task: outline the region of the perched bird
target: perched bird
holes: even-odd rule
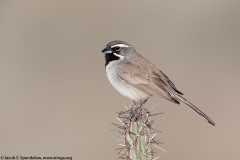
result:
[[[214,126],[216,124],[208,116],[195,106],[183,97],[183,93],[179,91],[170,79],[153,64],[136,51],[133,46],[123,41],[116,40],[109,43],[106,46],[102,51],[105,55],[105,63],[106,75],[112,86],[121,94],[131,99],[136,103],[143,102],[147,101],[148,98],[155,95],[170,101],[179,105],[181,101],[184,103]]]

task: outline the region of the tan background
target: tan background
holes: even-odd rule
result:
[[[160,147],[168,150],[168,154],[157,150],[156,156],[160,155],[162,160],[185,159],[200,160],[204,159],[211,160],[239,159],[240,129],[239,83],[240,77],[240,1],[222,0],[201,0],[193,1],[183,0],[179,1],[159,0],[144,1],[140,0],[125,0],[117,1],[109,0],[81,1],[11,0],[0,0],[0,155],[37,156],[72,156],[74,160],[87,159],[98,159],[105,160],[116,159],[117,142],[113,141],[119,136],[116,132],[109,131],[115,128],[110,122],[116,122],[116,112],[124,109],[123,106],[132,102],[121,96],[111,87],[105,76],[104,65],[104,58],[101,51],[109,41],[117,39],[128,41],[141,53],[155,64],[168,75],[180,90],[184,92],[187,98],[207,113],[216,123],[216,127],[212,127],[183,105],[179,106],[156,98],[151,99],[148,103],[149,108],[160,101],[160,104],[154,112],[165,112],[163,121],[161,117],[155,117],[155,126],[165,133],[158,135],[159,140],[166,143]]]

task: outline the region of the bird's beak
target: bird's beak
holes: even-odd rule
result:
[[[102,53],[107,54],[113,53],[112,52],[111,48],[106,47],[106,49],[105,47],[102,51]]]

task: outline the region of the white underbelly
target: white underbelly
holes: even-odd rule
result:
[[[123,80],[116,74],[116,68],[112,66],[119,62],[113,61],[106,66],[106,73],[107,77],[111,84],[118,92],[124,96],[125,96],[135,101],[136,101],[150,97],[149,96],[149,95],[142,91],[138,89],[133,86],[128,84]]]

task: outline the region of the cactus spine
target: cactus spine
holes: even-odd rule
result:
[[[124,111],[120,112],[117,118],[121,123],[123,125],[116,125],[121,129],[120,134],[121,132],[124,143],[125,144],[120,144],[122,147],[119,152],[120,158],[131,160],[155,160],[159,158],[159,157],[153,159],[153,156],[154,152],[152,148],[153,145],[157,147],[158,147],[159,143],[159,142],[155,140],[155,137],[157,133],[157,131],[152,127],[153,121],[149,121],[149,116],[153,115],[147,109],[142,106],[144,104],[140,104],[132,107],[126,111]]]

